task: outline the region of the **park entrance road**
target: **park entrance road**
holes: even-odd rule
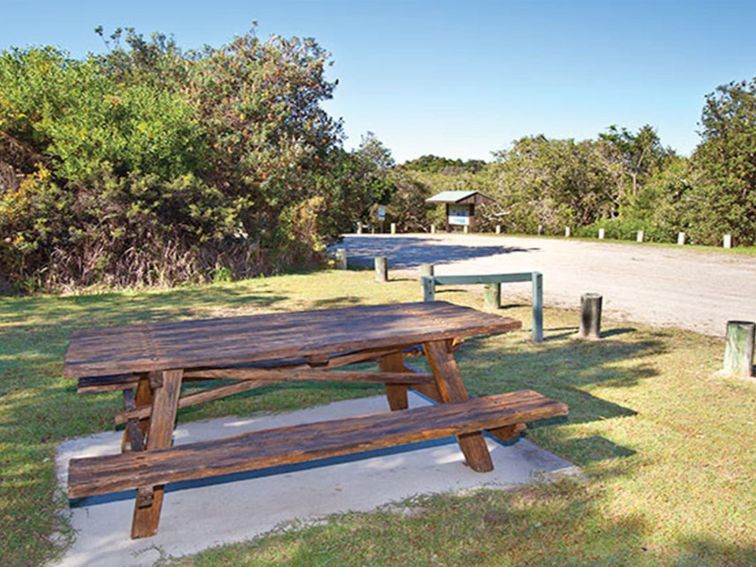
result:
[[[413,270],[423,263],[435,263],[437,274],[465,274],[539,271],[544,274],[544,297],[546,305],[577,308],[581,293],[596,292],[604,295],[604,311],[611,315],[654,325],[673,326],[719,336],[723,336],[727,319],[756,321],[756,257],[679,249],[559,239],[451,234],[415,235],[346,235],[344,241],[351,261],[370,266],[375,255],[388,256],[391,269]],[[503,302],[513,293],[524,297],[528,291],[527,284],[506,284],[501,292]]]

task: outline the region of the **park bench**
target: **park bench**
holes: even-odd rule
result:
[[[526,282],[532,282],[532,316],[533,322],[531,334],[533,342],[539,343],[543,341],[543,278],[541,272],[524,272],[520,273],[487,274],[477,275],[425,275],[421,277],[424,301],[435,301],[435,287],[445,285],[485,285],[485,307],[494,310],[501,306],[501,284],[505,283]]]
[[[566,406],[530,390],[470,399],[454,359],[454,350],[466,336],[507,332],[520,327],[519,321],[441,302],[425,302],[167,323],[80,331],[74,334],[66,354],[64,375],[78,379],[81,392],[123,390],[124,408],[114,420],[125,427],[121,454],[70,460],[68,472],[68,495],[72,499],[126,490],[136,490],[132,538],[151,536],[157,531],[166,484],[315,460],[455,435],[468,466],[481,473],[494,468],[483,435],[484,430],[500,439],[512,439],[530,421],[567,414]],[[177,409],[281,381],[321,381],[383,383],[391,412],[253,432],[217,440],[171,446]],[[433,399],[439,405],[408,409],[407,391],[410,387]],[[190,380],[225,380],[221,385],[181,395],[181,383]],[[424,355],[432,372],[419,372],[406,362],[407,356]],[[371,360],[378,361],[379,371],[345,370],[343,366]]]

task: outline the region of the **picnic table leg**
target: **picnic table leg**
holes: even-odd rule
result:
[[[136,408],[142,407],[147,405],[151,405],[152,401],[152,391],[150,385],[148,374],[145,373],[141,375],[136,388],[134,399]],[[122,446],[122,451],[126,451],[130,450],[133,443],[130,434],[131,428],[128,423],[123,433]],[[145,442],[149,428],[149,419],[140,419],[137,423],[139,431],[142,437],[141,441]]]
[[[171,445],[183,374],[183,370],[170,370],[159,373],[159,379],[154,381],[152,389],[152,411],[149,421],[149,427],[147,437],[147,450],[167,448]],[[155,535],[158,527],[164,492],[164,486],[155,486],[144,489],[138,489],[132,524],[131,537],[135,539]],[[151,499],[149,497],[151,488]]]
[[[444,340],[424,343],[423,347],[424,352],[435,378],[440,397],[443,402],[450,402],[463,401],[469,398],[456,362],[450,350],[450,345]],[[477,472],[488,472],[494,469],[493,464],[482,432],[474,432],[456,436],[459,444],[469,466]]]
[[[389,406],[392,411],[408,409],[408,386],[399,384],[386,384],[386,392]],[[379,358],[378,363],[380,369],[385,372],[403,372],[407,371],[404,364],[404,354],[400,352],[382,356]]]

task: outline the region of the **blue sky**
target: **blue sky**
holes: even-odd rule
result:
[[[459,1],[221,1],[33,1],[0,0],[0,47],[55,44],[77,55],[104,49],[101,39],[92,32],[95,27],[135,26],[141,32],[161,31],[173,34],[182,47],[223,44],[258,21],[258,34],[314,36],[334,56],[330,76],[340,80],[334,99],[327,104],[329,112],[344,119],[348,148],[359,143],[361,133],[372,129],[400,161],[429,153],[451,157],[490,159],[490,152],[505,147],[520,136],[534,134],[582,139],[592,137],[612,123],[634,128],[649,123],[657,127],[664,143],[686,154],[698,143],[697,126],[705,94],[724,83],[756,76],[756,1],[655,0],[552,1],[542,0]]]

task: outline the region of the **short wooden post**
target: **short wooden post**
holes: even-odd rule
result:
[[[430,228],[430,232],[431,234],[435,234],[436,230],[435,224],[431,224]]]
[[[731,234],[725,234],[723,238],[723,246],[726,250],[732,248],[732,238]]]
[[[532,338],[533,342],[538,343],[543,342],[543,275],[539,272],[533,272],[532,275]]]
[[[598,238],[600,239],[604,239],[605,237],[605,229],[603,228],[599,228],[598,233]]]
[[[465,225],[464,224],[463,229],[464,234],[468,234],[469,233],[469,229],[468,225]]]
[[[435,301],[435,281],[433,276],[426,276],[421,276],[421,285],[423,293],[423,301]]]
[[[499,225],[497,224],[495,228],[495,234],[499,235],[500,233],[501,235],[501,225]]]
[[[336,250],[336,268],[339,270],[348,270],[348,265],[347,252],[345,248],[341,248]]]
[[[375,277],[376,282],[384,283],[388,281],[388,262],[387,257],[383,256],[374,257]]]
[[[644,231],[642,230],[638,230],[637,233],[636,241],[641,244],[644,240]]]
[[[484,288],[484,305],[486,309],[493,310],[497,310],[500,308],[501,300],[501,283],[487,283]]]
[[[686,236],[684,232],[679,232],[678,235],[677,240],[677,244],[680,245],[684,245]]]
[[[419,268],[419,271],[420,277],[427,276],[433,276],[434,274],[434,265],[432,264],[421,264]]]
[[[581,319],[580,324],[579,337],[583,339],[596,340],[600,339],[602,306],[602,295],[595,293],[586,293],[581,296]]]
[[[571,235],[571,231],[570,227],[565,227],[565,237],[570,237]]]
[[[542,235],[543,233],[543,225],[541,224],[539,224],[537,229],[537,233],[538,235]]]
[[[723,373],[729,375],[748,378],[753,377],[753,369],[754,347],[756,328],[756,323],[747,321],[727,321],[726,340]]]
[[[396,234],[397,230],[396,225],[396,223],[392,222],[390,225],[390,233],[392,234]]]

